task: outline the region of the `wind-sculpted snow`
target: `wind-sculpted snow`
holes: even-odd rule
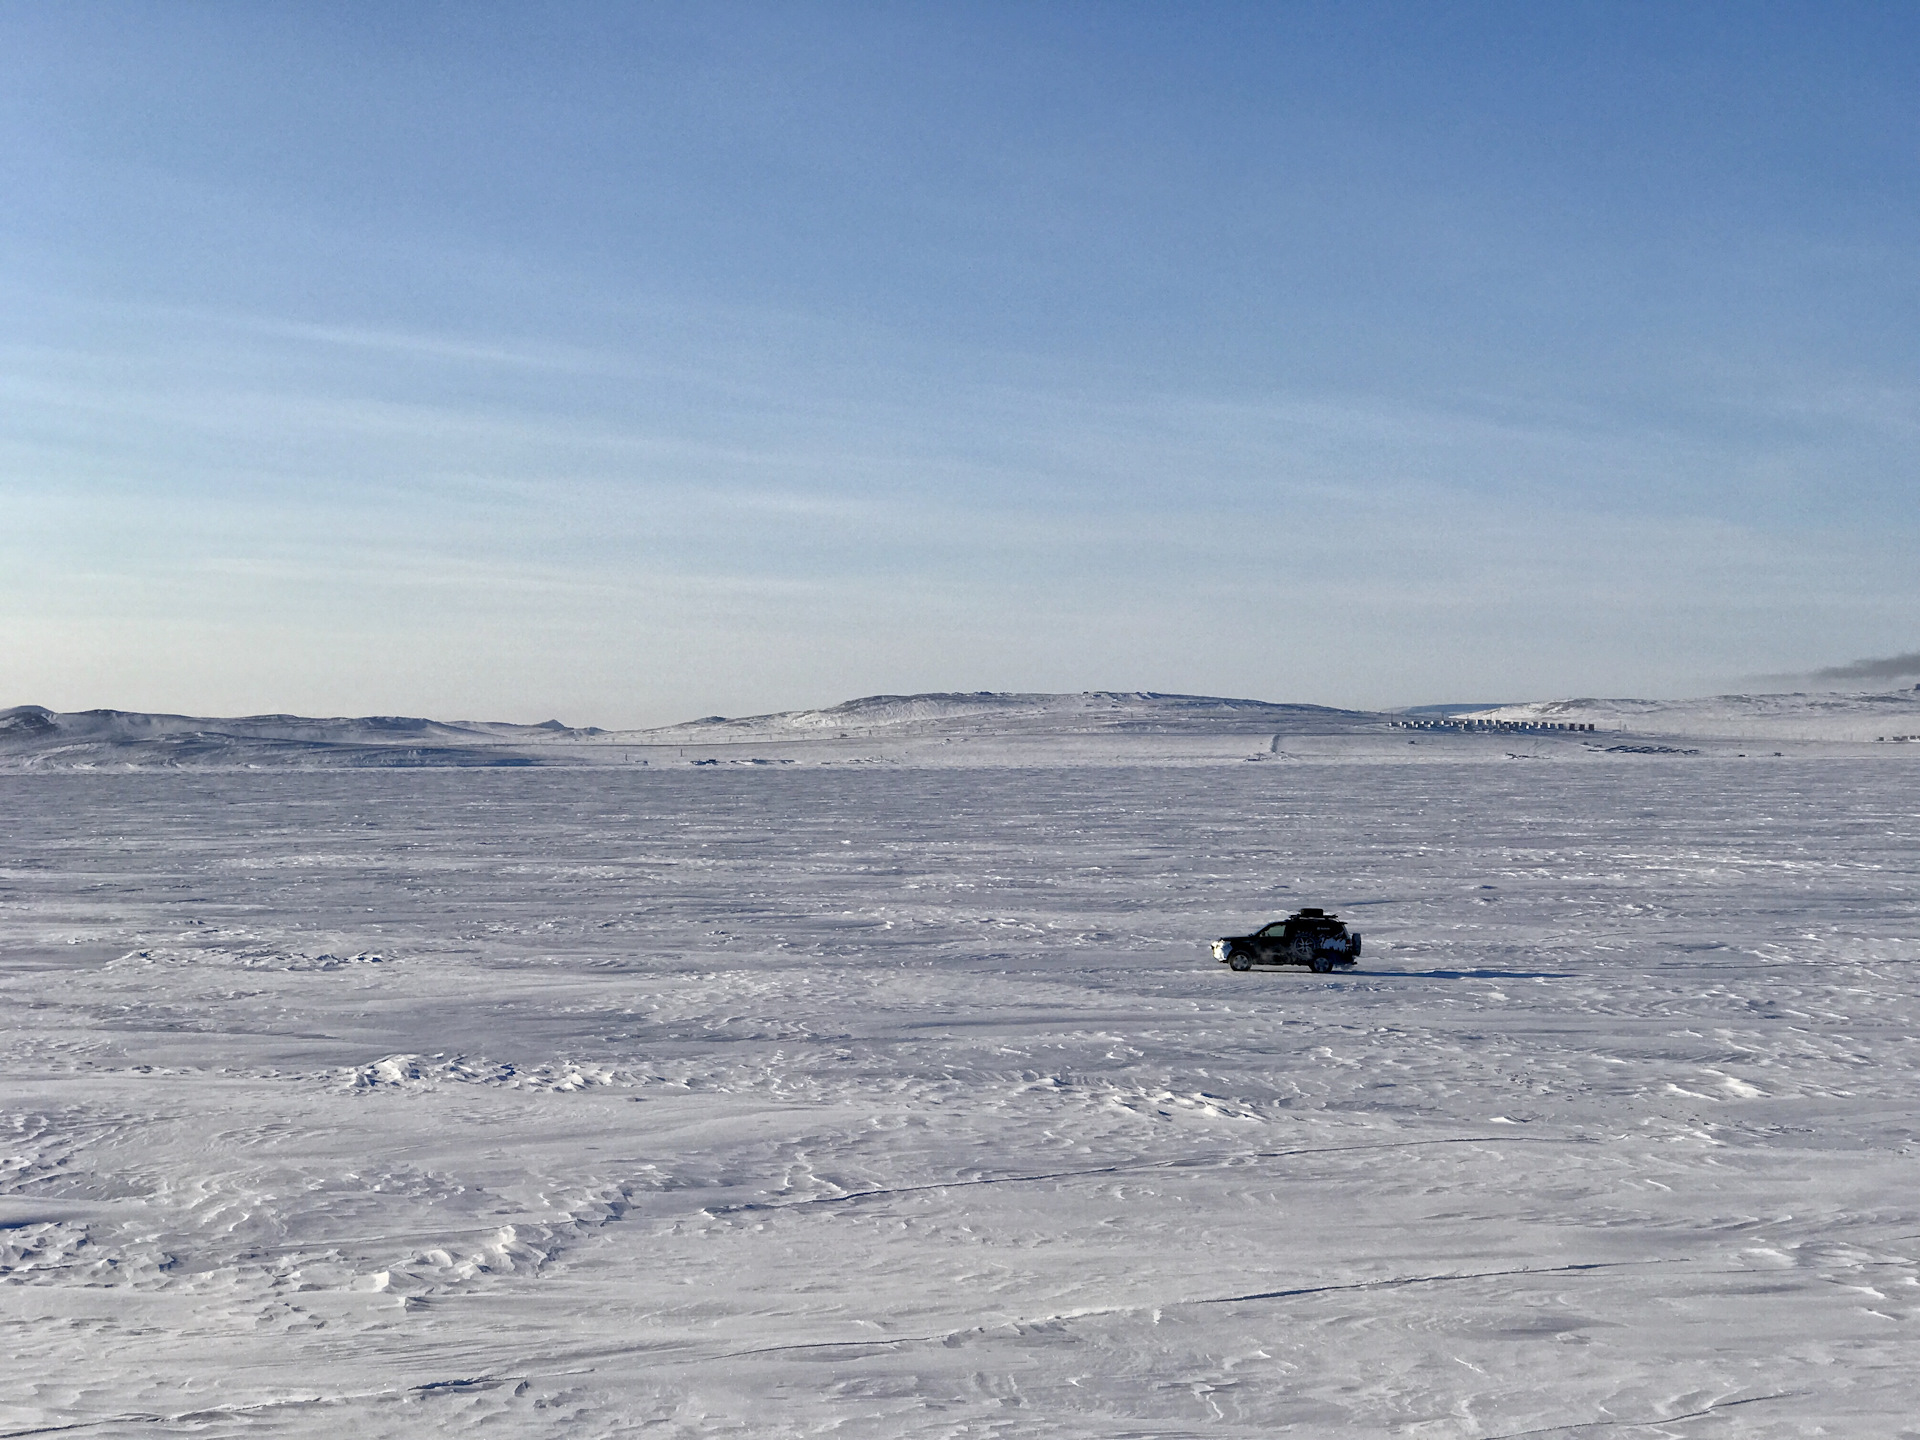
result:
[[[1473,763],[923,768],[752,767],[0,776],[0,972],[9,1006],[0,1059],[0,1435],[1035,1436],[1910,1436],[1919,1299],[1920,754],[1885,745],[1869,759],[1617,756],[1571,765]],[[1304,904],[1327,905],[1367,936],[1358,973],[1229,972],[1205,943]]]

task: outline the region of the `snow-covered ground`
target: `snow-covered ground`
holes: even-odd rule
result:
[[[669,767],[0,775],[0,967],[8,1007],[0,1069],[0,1435],[1146,1437],[1151,1436],[1912,1436],[1919,1389],[1920,747],[1875,746],[1871,758],[1611,753],[1580,764],[1480,763],[1508,742],[1461,736],[1403,748],[1408,763],[1285,763],[1271,743],[1211,764]],[[1335,907],[1368,937],[1358,974],[1229,973],[1204,943],[1304,903]]]

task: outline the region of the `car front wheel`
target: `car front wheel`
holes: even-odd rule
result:
[[[1238,972],[1245,972],[1250,970],[1252,966],[1252,958],[1243,951],[1235,950],[1229,954],[1228,960],[1231,970]]]

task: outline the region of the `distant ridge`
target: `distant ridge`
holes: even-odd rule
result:
[[[712,717],[625,735],[654,737],[669,743],[690,738],[791,737],[895,731],[960,722],[1031,731],[1037,726],[1075,732],[1163,727],[1286,726],[1308,719],[1374,721],[1373,714],[1321,706],[1154,692],[1101,692],[1066,693],[954,692],[867,696],[823,709],[787,711],[741,718]]]
[[[192,769],[465,767],[641,763],[665,747],[788,744],[883,738],[888,742],[1035,741],[1076,737],[1243,736],[1266,742],[1276,732],[1339,734],[1377,728],[1381,717],[1329,707],[1153,692],[1005,693],[1000,691],[867,696],[827,708],[736,718],[711,716],[663,728],[617,732],[550,721],[529,725],[387,716],[318,718],[284,715],[214,718],[101,709],[64,713],[29,704],[0,712],[0,767],[8,769]]]
[[[73,738],[134,739],[174,734],[205,733],[239,738],[319,740],[372,743],[420,738],[461,739],[482,736],[508,738],[533,732],[593,735],[605,732],[591,728],[577,730],[552,720],[529,726],[502,722],[440,721],[412,717],[384,716],[318,718],[281,714],[218,718],[100,709],[77,712],[57,712],[32,704],[0,711],[0,735],[12,733],[57,734]]]
[[[26,705],[0,711],[0,760],[13,759],[16,768],[181,767],[309,766],[318,768],[491,765],[536,763],[511,751],[514,742],[546,743],[557,737],[588,739],[604,732],[595,729],[575,730],[553,721],[531,726],[494,722],[449,722],[394,716],[316,718],[287,715],[212,718],[103,709],[60,713],[40,706]]]
[[[1584,722],[1586,741],[1548,741],[1550,755],[1571,759],[1587,752],[1701,754],[1611,743],[1598,736],[1716,740],[1731,754],[1757,744],[1870,745],[1876,753],[1920,753],[1920,690],[1856,694],[1734,695],[1675,701],[1581,698],[1477,708],[1457,704],[1422,706],[1384,713],[1237,698],[1143,691],[1029,692],[941,692],[871,695],[829,707],[734,718],[711,716],[670,726],[617,732],[550,721],[526,724],[387,716],[313,718],[283,714],[214,718],[101,709],[65,713],[30,704],[0,711],[0,770],[127,770],[366,769],[561,766],[868,764],[945,765],[1236,763],[1247,760],[1393,759],[1399,762],[1506,757],[1507,751],[1463,738],[1476,727],[1441,727],[1441,733],[1410,737],[1401,726],[1406,718],[1472,717],[1521,723],[1498,732],[1528,731],[1527,722]]]

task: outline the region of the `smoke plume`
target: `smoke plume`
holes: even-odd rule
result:
[[[1908,677],[1920,677],[1920,652],[1883,658],[1858,660],[1847,664],[1814,671],[1811,677],[1817,680],[1846,681],[1892,680]]]

